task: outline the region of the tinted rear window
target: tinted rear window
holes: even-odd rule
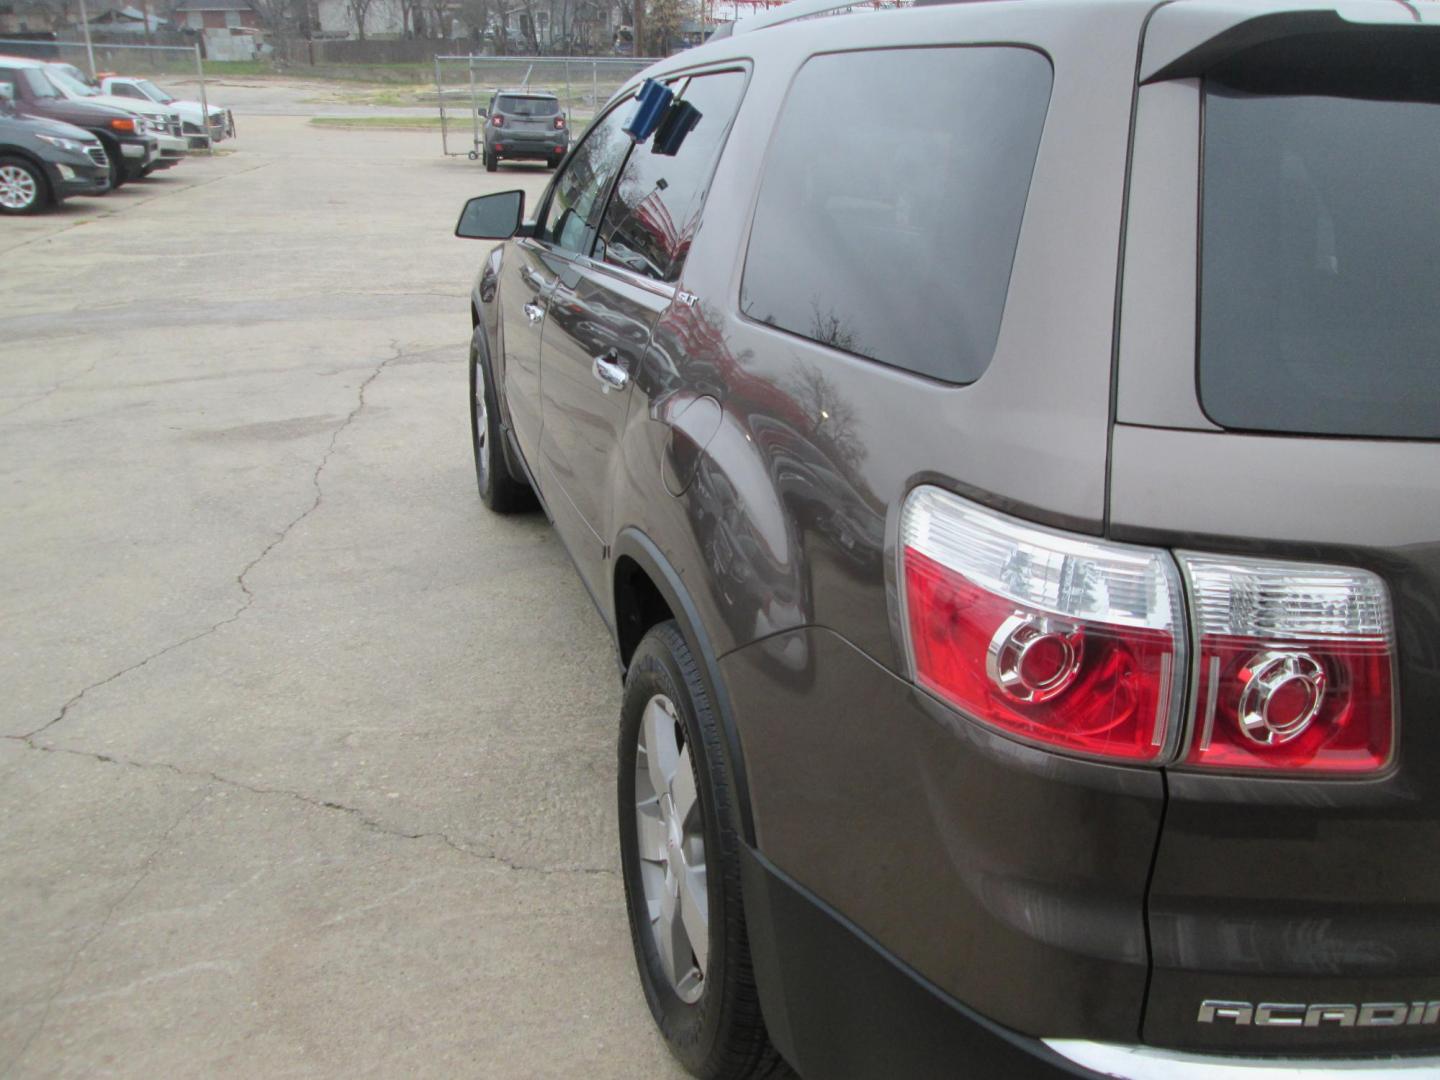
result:
[[[749,317],[845,351],[946,381],[964,384],[980,377],[992,358],[1004,309],[1013,258],[1051,89],[1052,69],[1042,54],[1015,47],[950,47],[845,53],[814,57],[800,70],[785,105],[769,152],[740,291],[742,308]]]
[[[1221,426],[1273,432],[1415,438],[1440,438],[1440,287],[1435,276],[1440,240],[1440,204],[1433,193],[1440,173],[1440,105],[1413,101],[1247,93],[1211,83],[1205,101],[1199,368],[1200,398],[1207,414]]]
[[[504,95],[499,98],[495,110],[510,115],[525,117],[544,117],[553,116],[559,113],[559,104],[556,98],[514,96]]]

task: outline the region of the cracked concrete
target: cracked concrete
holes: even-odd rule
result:
[[[0,562],[0,669],[7,695],[0,721],[0,957],[0,1077],[204,1075],[679,1076],[655,1036],[632,969],[614,841],[613,734],[619,692],[606,636],[554,536],[538,516],[504,520],[482,513],[474,494],[465,411],[466,291],[483,248],[450,238],[453,215],[466,196],[518,185],[538,193],[546,174],[520,169],[490,177],[467,162],[441,159],[427,134],[313,130],[299,118],[255,117],[231,157],[186,162],[172,177],[6,226],[0,280]]]

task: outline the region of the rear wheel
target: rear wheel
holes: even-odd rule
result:
[[[498,165],[498,158],[496,153],[487,147],[484,151],[484,165],[487,172],[493,172],[497,171]]]
[[[695,1075],[713,1080],[741,1080],[791,1074],[770,1042],[761,1013],[753,975],[740,886],[740,843],[733,794],[725,778],[721,733],[695,658],[672,620],[652,628],[638,646],[626,676],[618,749],[618,797],[623,881],[638,972],[650,1010],[672,1054]]]
[[[470,410],[475,469],[478,490],[483,503],[495,513],[511,513],[532,508],[534,504],[533,494],[526,483],[516,480],[511,473],[500,441],[502,437],[498,421],[498,403],[483,353],[476,339],[472,338],[470,353]]]
[[[17,215],[36,213],[50,202],[50,192],[45,176],[39,167],[21,157],[0,157],[0,212]]]

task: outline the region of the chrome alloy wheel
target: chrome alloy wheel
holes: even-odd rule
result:
[[[488,418],[486,401],[484,364],[477,356],[473,362],[475,375],[474,382],[474,435],[477,461],[484,463],[483,453],[486,448],[488,429]]]
[[[665,973],[677,995],[688,1005],[697,1002],[703,993],[708,950],[708,900],[703,823],[689,745],[683,745],[682,729],[672,700],[659,693],[648,701],[639,726],[635,773],[636,822],[643,889],[653,938]]]
[[[38,197],[38,187],[34,177],[28,171],[16,166],[7,165],[0,168],[0,206],[10,210],[24,210],[31,206]]]

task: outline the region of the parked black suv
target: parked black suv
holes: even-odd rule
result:
[[[501,159],[542,161],[551,169],[560,162],[569,146],[569,132],[566,118],[556,95],[547,91],[518,88],[492,92],[488,107],[479,111],[484,122],[483,159],[486,171],[495,172]]]
[[[20,115],[63,122],[85,129],[97,137],[107,154],[110,187],[118,187],[126,181],[138,179],[158,157],[158,140],[144,133],[134,115],[114,107],[67,99],[49,80],[44,71],[44,62],[7,56],[0,58],[0,81],[14,85],[16,107]]]
[[[794,22],[835,3],[815,0],[742,21],[732,36],[661,62],[598,116],[525,223],[519,191],[471,200],[456,232],[508,240],[485,256],[472,297],[471,414],[479,493],[497,511],[541,501],[614,635],[625,682],[618,752],[620,846],[640,983],[675,1055],[701,1077],[762,1075],[782,1055],[806,1077],[1440,1077],[1440,316],[1433,283],[1440,242],[1440,20],[1416,4],[1118,0],[942,4]]]
[[[102,194],[108,190],[108,161],[97,139],[89,133],[68,124],[23,118],[16,115],[13,104],[13,86],[0,80],[0,214],[31,214],[50,206],[58,206],[69,195]]]

